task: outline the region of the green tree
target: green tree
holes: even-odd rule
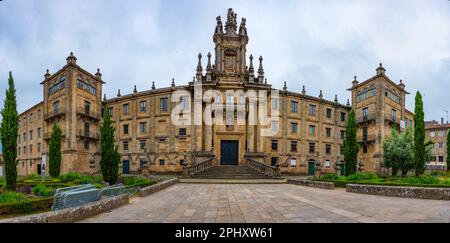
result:
[[[17,149],[18,127],[18,118],[16,97],[15,90],[14,80],[12,76],[12,72],[9,72],[9,76],[8,83],[9,87],[6,91],[6,97],[4,102],[4,106],[1,112],[2,117],[2,121],[0,127],[0,133],[2,148],[2,154],[5,167],[6,185],[6,189],[10,191],[15,191],[17,184]]]
[[[390,137],[383,141],[383,149],[384,161],[386,166],[392,168],[392,175],[395,176],[398,174],[398,170],[402,172],[402,176],[405,177],[409,171],[414,168],[413,158],[414,160],[414,142],[413,133],[410,128],[403,132],[399,134],[397,128],[393,127]]]
[[[60,128],[59,128],[57,124],[53,124],[52,131],[49,143],[49,172],[50,176],[55,178],[59,176],[60,176],[61,168],[62,155],[61,152],[61,142],[62,132]]]
[[[425,141],[425,124],[424,119],[423,102],[421,93],[417,92],[415,99],[415,107],[414,124],[415,122],[414,131],[414,147],[415,153],[414,164],[415,172],[416,176],[419,176],[425,172],[425,146],[426,148]]]
[[[118,147],[115,143],[114,132],[115,134],[115,129],[112,125],[111,118],[108,109],[105,109],[104,114],[103,123],[101,126],[101,159],[100,164],[103,177],[104,181],[109,183],[111,185],[116,184],[119,176],[119,169],[120,155],[118,151]]]
[[[450,129],[447,135],[447,171],[450,172]]]
[[[357,128],[354,109],[352,109],[349,114],[343,148],[345,164],[345,174],[348,175],[356,174],[357,170],[358,155],[360,147],[357,140]]]

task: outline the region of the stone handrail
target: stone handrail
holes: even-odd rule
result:
[[[194,175],[202,172],[212,167],[213,165],[214,158],[210,158],[202,162],[189,166],[184,166],[183,169],[183,176],[187,177],[188,176],[194,176]]]
[[[260,162],[252,159],[247,158],[247,162],[246,165],[250,168],[268,176],[277,177],[281,176],[280,175],[280,171],[279,167],[273,167]]]

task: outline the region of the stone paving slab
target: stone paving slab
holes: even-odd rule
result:
[[[251,184],[178,184],[144,198],[133,198],[128,205],[118,208],[114,210],[82,221],[86,223],[105,222],[165,223],[313,223],[396,222],[441,222],[450,223],[450,205],[447,201],[412,199],[379,196],[347,193],[344,189],[324,190],[287,184],[273,185]]]

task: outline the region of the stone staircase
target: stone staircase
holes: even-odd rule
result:
[[[190,178],[197,179],[216,179],[237,180],[244,180],[267,179],[273,179],[273,177],[267,176],[256,171],[246,166],[215,166],[210,168],[203,172],[197,174]]]

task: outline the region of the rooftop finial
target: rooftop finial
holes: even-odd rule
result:
[[[383,66],[383,65],[381,62],[379,66],[376,70],[377,71],[377,75],[384,75],[386,70]]]
[[[219,15],[216,19],[217,23],[215,31],[216,34],[223,34],[223,25],[221,19],[221,18]]]
[[[334,103],[338,103],[338,95],[336,93],[335,97],[334,101],[336,102]]]
[[[175,79],[173,77],[172,80],[171,87],[175,87]]]
[[[286,91],[287,91],[287,82],[284,82],[284,85],[283,90]]]
[[[76,64],[77,59],[74,55],[73,52],[70,52],[70,55],[66,58],[67,62],[67,64]]]
[[[245,35],[243,36],[247,35],[246,20],[245,18],[242,18],[241,23],[239,29],[239,35]]]
[[[156,88],[154,80],[152,83],[152,90],[155,90]]]
[[[258,82],[261,83],[263,82],[264,78],[264,73],[263,62],[263,58],[264,57],[260,56],[259,61],[258,76]]]
[[[121,93],[119,88],[118,90],[117,97],[121,97]]]
[[[350,106],[350,101],[351,100],[347,99],[347,106]]]
[[[211,58],[212,56],[210,52],[208,52],[207,58],[208,56],[207,70],[210,70],[212,68],[211,63]]]
[[[46,79],[50,77],[51,75],[48,68],[47,70],[46,68],[46,72],[44,76]]]
[[[322,99],[323,99],[323,92],[324,91],[320,90],[319,98]]]
[[[137,87],[138,86],[134,85],[134,89],[133,92],[136,93],[137,93]]]
[[[235,35],[237,30],[237,23],[236,19],[237,17],[237,13],[236,15],[231,7],[229,10],[228,8],[227,20],[225,28],[226,28],[226,33],[229,35]]]
[[[99,68],[97,68],[97,73],[94,75],[99,79],[101,79],[102,75]]]
[[[106,93],[105,95],[104,93],[103,101],[106,101],[107,99]]]
[[[303,85],[302,94],[305,95],[306,95],[306,89],[305,85]]]

